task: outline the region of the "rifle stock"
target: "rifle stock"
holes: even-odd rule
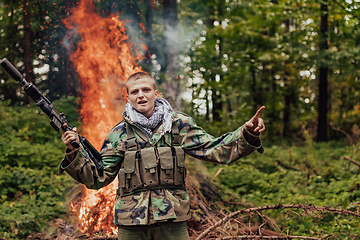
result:
[[[68,131],[74,129],[67,121],[64,113],[58,113],[53,107],[52,103],[38,90],[36,86],[31,83],[27,82],[23,75],[5,58],[0,61],[0,65],[17,81],[23,84],[23,89],[35,102],[50,119],[50,125],[57,131],[61,130]],[[91,144],[86,138],[79,135],[80,142],[85,150],[93,161],[101,176],[103,173],[103,167],[102,158],[100,154]],[[79,148],[80,144],[74,139],[70,144],[75,148]]]

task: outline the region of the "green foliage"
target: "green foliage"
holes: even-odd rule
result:
[[[239,1],[222,1],[208,2],[200,1],[185,1],[185,6],[196,5],[203,8],[207,15],[197,15],[203,22],[203,29],[196,39],[188,54],[191,58],[187,65],[189,80],[186,86],[192,93],[192,102],[186,105],[188,113],[194,113],[199,120],[206,114],[206,122],[217,122],[213,112],[220,112],[222,123],[236,128],[239,123],[252,116],[260,105],[267,107],[263,115],[267,125],[267,132],[273,142],[279,137],[302,138],[305,130],[309,131],[312,137],[316,135],[318,85],[318,67],[323,66],[329,67],[329,117],[331,127],[350,133],[356,124],[355,118],[359,118],[357,102],[359,92],[357,87],[359,75],[358,66],[359,39],[360,33],[356,25],[358,17],[353,10],[359,7],[359,3],[312,1],[301,2],[293,1],[276,1],[258,0],[249,2]],[[329,49],[325,51],[319,50],[320,19],[321,13],[320,8],[321,4],[328,4],[328,39]],[[338,131],[329,131],[331,139],[338,139],[344,136]]]
[[[76,77],[71,64],[67,63],[69,57],[65,47],[68,43],[63,39],[66,31],[62,19],[66,17],[70,8],[75,5],[76,1],[70,0],[66,1],[58,0],[29,0],[27,4],[29,8],[30,25],[28,31],[30,31],[31,37],[25,41],[24,37],[26,28],[24,22],[24,2],[3,0],[0,3],[0,59],[5,57],[22,73],[24,73],[25,67],[25,63],[24,48],[27,43],[30,48],[30,63],[32,72],[32,76],[26,76],[29,82],[31,78],[40,90],[47,93],[47,97],[52,100],[56,99],[65,94],[76,95]],[[12,104],[17,104],[20,100],[26,101],[25,95],[19,90],[21,84],[16,82],[0,67],[0,99],[5,100],[10,99]]]
[[[8,101],[2,101],[0,104],[0,129],[2,136],[0,143],[0,149],[1,153],[0,160],[0,237],[4,237],[7,239],[24,239],[31,233],[41,231],[50,220],[65,215],[67,210],[65,205],[66,199],[66,195],[74,185],[74,181],[67,175],[58,175],[58,166],[63,156],[65,147],[60,139],[61,134],[53,129],[49,123],[49,118],[36,105],[32,104],[28,106],[10,106]],[[79,117],[76,111],[76,98],[70,97],[54,102],[54,108],[59,112],[63,111],[68,118],[69,123],[77,126]]]
[[[274,205],[280,202],[284,204],[312,204],[318,206],[326,206],[347,208],[352,211],[357,211],[359,207],[357,203],[360,201],[360,170],[358,166],[349,163],[343,156],[351,156],[354,160],[359,161],[360,153],[353,153],[353,148],[340,142],[316,143],[310,141],[302,146],[296,146],[284,147],[274,146],[266,148],[264,154],[255,153],[231,165],[222,166],[207,164],[211,176],[213,175],[222,167],[221,173],[213,180],[216,185],[226,193],[235,194],[241,201],[254,206]],[[300,215],[284,210],[263,212],[268,216],[276,220],[276,224],[283,228],[288,228],[292,235],[298,235],[307,236],[311,233],[322,234],[333,234],[341,239],[354,239],[350,236],[360,236],[359,219],[333,213],[319,213],[319,215],[303,215],[301,210],[297,211]]]
[[[1,205],[0,210],[1,214],[0,219],[0,236],[10,239],[24,239],[31,233],[42,231],[44,227],[51,219],[58,218],[65,215],[67,211],[66,204],[66,195],[73,186],[74,182],[68,175],[60,175],[54,172],[55,167],[50,168],[46,166],[42,169],[34,169],[19,167],[2,166],[0,169],[0,201]],[[62,158],[58,155],[57,161]]]

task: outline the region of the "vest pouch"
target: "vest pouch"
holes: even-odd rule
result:
[[[125,182],[125,186],[126,192],[129,192],[142,188],[142,183],[139,169],[139,165],[138,160],[136,157],[136,151],[127,151],[125,152],[124,163]]]
[[[126,182],[125,171],[124,169],[120,169],[118,178],[119,184],[119,188],[122,189],[126,187],[125,180]]]
[[[125,175],[125,171],[122,167],[119,171],[118,178],[119,186],[118,188],[117,195],[121,195],[126,191],[125,189],[126,185],[125,183],[126,179]]]
[[[160,169],[161,167],[159,179],[160,177],[160,185],[173,185],[174,183],[173,176],[174,178],[174,162],[173,158],[172,149],[169,147],[159,147],[158,150],[160,161]]]
[[[185,155],[183,149],[179,146],[175,146],[174,148],[176,155],[176,163],[174,171],[174,185],[179,186],[185,186],[185,178],[186,174],[185,163]]]
[[[140,167],[143,181],[144,187],[155,186],[159,184],[158,178],[157,159],[155,152],[155,149],[152,147],[148,148],[141,149],[141,164],[142,166]]]

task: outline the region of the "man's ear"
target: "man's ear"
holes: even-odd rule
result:
[[[159,98],[161,98],[161,94],[156,90],[155,91],[155,95]]]
[[[127,96],[127,101],[130,102],[129,95],[128,93]]]

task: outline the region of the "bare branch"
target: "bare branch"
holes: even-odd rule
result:
[[[360,214],[358,213],[342,209],[333,208],[329,207],[321,207],[315,206],[311,204],[307,205],[302,204],[298,204],[282,205],[282,203],[270,206],[263,206],[245,209],[240,210],[232,213],[226,216],[207,229],[195,239],[197,240],[204,239],[205,236],[212,230],[216,228],[228,220],[238,215],[252,212],[259,211],[274,209],[295,209],[293,208],[299,209],[303,209],[311,212],[321,211],[326,212],[330,212],[347,215],[352,215],[360,218]]]
[[[287,165],[283,163],[279,160],[276,160],[276,163],[283,167],[283,168],[296,171],[300,171],[301,170],[291,167],[293,166]]]
[[[355,143],[354,145],[354,141],[350,135],[351,134],[349,134],[346,132],[340,129],[333,126],[331,126],[333,130],[338,131],[342,133],[349,139],[350,143],[351,146],[355,146],[357,150],[360,150],[356,145]]]
[[[356,161],[347,156],[346,156],[343,158],[353,163],[359,167],[360,167],[360,163],[359,163]]]
[[[118,238],[118,236],[97,236],[89,238],[89,240],[117,240]]]
[[[322,240],[322,238],[313,237],[299,236],[289,236],[291,235],[283,236],[268,236],[256,235],[248,236],[250,235],[246,235],[242,236],[232,237],[227,237],[221,238],[221,240],[246,239],[269,239],[273,240],[280,239],[300,239],[317,240]]]

